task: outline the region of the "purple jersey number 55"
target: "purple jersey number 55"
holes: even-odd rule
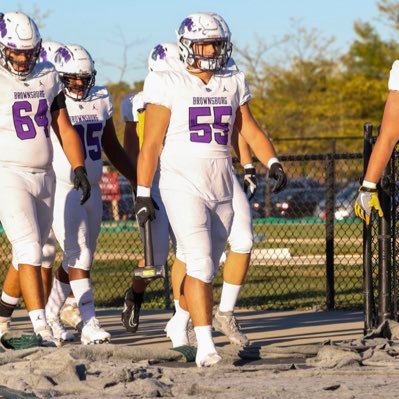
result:
[[[222,122],[223,116],[232,116],[232,106],[216,106],[214,107],[189,107],[189,118],[190,140],[191,142],[206,143],[210,143],[212,140],[212,133],[216,142],[221,145],[227,145],[229,132],[230,129],[229,122]],[[198,117],[208,117],[213,115],[213,123],[198,123]],[[200,135],[199,131],[203,131]]]

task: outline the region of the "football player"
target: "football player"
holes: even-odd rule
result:
[[[121,115],[125,123],[124,138],[124,147],[127,153],[131,156],[133,160],[137,160],[138,154],[143,140],[144,114],[145,105],[143,101],[143,92],[136,93],[131,93],[124,97],[121,104]],[[169,223],[158,187],[159,173],[159,168],[154,179],[152,195],[157,204],[156,215],[156,219],[152,222],[151,229],[154,252],[154,261],[156,265],[166,265],[169,253],[169,235],[171,235],[172,243],[175,242],[173,234],[170,229]],[[126,291],[124,297],[124,305],[122,313],[122,322],[127,331],[134,333],[137,331],[139,324],[139,316],[145,290],[150,281],[146,279],[134,278],[131,286]],[[182,64],[178,59],[178,50],[176,44],[172,43],[165,43],[155,46],[152,50],[148,58],[148,66],[149,70],[165,71],[183,67]],[[144,233],[142,226],[140,230],[143,239]]]
[[[52,167],[53,149],[50,137],[50,126],[62,144],[76,189],[82,188],[82,195],[78,194],[80,207],[90,198],[90,185],[85,167],[83,150],[79,136],[70,122],[65,102],[63,87],[58,75],[50,63],[37,63],[41,47],[41,38],[35,22],[28,16],[20,12],[0,13],[0,82],[2,93],[0,101],[0,176],[2,183],[2,193],[0,197],[0,220],[8,238],[12,245],[13,256],[12,263],[4,282],[0,305],[0,334],[8,330],[12,311],[22,294],[34,330],[42,339],[42,345],[54,346],[58,343],[54,338],[45,318],[43,287],[41,275],[42,247],[49,234],[52,220],[55,182],[55,175]]]
[[[398,111],[399,101],[399,60],[395,60],[392,66],[388,82],[388,87],[389,91],[385,105],[381,128],[376,142],[372,151],[365,176],[354,204],[355,215],[364,220],[367,225],[370,224],[372,211],[379,217],[384,217],[383,210],[379,201],[377,185],[389,160],[391,157],[399,138],[398,119],[399,115]]]
[[[110,334],[101,327],[95,315],[93,292],[90,277],[90,270],[102,219],[102,202],[99,184],[102,173],[102,149],[117,169],[135,185],[135,178],[136,167],[124,151],[117,138],[112,118],[113,108],[112,98],[105,87],[95,86],[96,70],[91,56],[82,46],[73,44],[61,47],[56,51],[53,62],[65,87],[66,103],[71,122],[79,134],[84,150],[87,173],[92,189],[92,195],[83,207],[77,207],[79,199],[73,189],[73,182],[71,178],[71,170],[61,152],[60,144],[52,134],[54,149],[54,168],[56,176],[56,186],[53,229],[55,236],[63,251],[63,261],[55,276],[52,289],[46,307],[46,317],[55,337],[61,340],[72,340],[74,335],[65,331],[59,319],[60,309],[71,291],[78,305],[83,322],[80,341],[84,344],[96,344],[110,341]]]
[[[222,360],[214,346],[211,329],[213,300],[212,289],[212,280],[230,232],[233,215],[232,203],[233,189],[233,169],[230,151],[231,137],[234,128],[241,134],[254,151],[258,159],[270,169],[269,176],[276,180],[273,190],[278,191],[285,187],[287,179],[271,142],[255,121],[247,104],[251,97],[242,72],[222,71],[230,58],[232,47],[229,35],[215,16],[204,13],[195,13],[184,19],[177,32],[179,54],[186,68],[178,71],[150,72],[145,81],[144,90],[144,101],[146,105],[146,116],[143,145],[138,158],[138,183],[135,210],[140,226],[155,218],[155,205],[150,193],[159,158],[161,170],[159,184],[160,191],[177,243],[177,247],[181,248],[186,265],[187,272],[182,284],[182,294],[179,300],[180,307],[190,312],[198,344],[196,362],[198,367],[211,366]]]

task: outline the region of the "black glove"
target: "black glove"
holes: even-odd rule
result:
[[[91,186],[88,180],[86,168],[83,166],[79,166],[73,170],[75,175],[74,180],[74,189],[77,190],[80,188],[82,190],[82,194],[80,202],[81,206],[82,205],[90,198],[91,188]]]
[[[150,197],[137,196],[134,208],[137,220],[139,224],[142,228],[149,219],[151,221],[155,219],[155,209],[159,211],[159,208],[155,201]]]
[[[248,167],[250,168],[245,168],[244,181],[244,191],[249,201],[253,198],[255,194],[257,189],[257,185],[256,170],[254,167]]]
[[[269,170],[269,177],[277,181],[271,189],[271,192],[276,193],[284,189],[287,184],[287,177],[283,169],[281,164],[278,162],[274,162],[271,166]]]

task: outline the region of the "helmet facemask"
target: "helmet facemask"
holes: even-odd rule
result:
[[[95,84],[95,80],[96,70],[91,74],[80,74],[60,73],[60,77],[65,87],[65,94],[69,97],[75,101],[81,101],[85,99],[88,95],[91,89]]]
[[[1,57],[3,60],[5,68],[12,74],[22,80],[26,79],[26,78],[31,72],[36,64],[40,54],[41,44],[41,40],[33,49],[25,50],[19,50],[7,47],[0,43],[0,49]],[[24,59],[20,57],[23,53]]]
[[[188,65],[203,71],[210,71],[214,72],[219,70],[225,66],[231,56],[232,46],[227,38],[198,40],[190,40],[182,38],[180,43],[184,46],[189,49],[186,61]],[[210,55],[205,55],[204,50],[206,45],[213,45],[214,53]]]

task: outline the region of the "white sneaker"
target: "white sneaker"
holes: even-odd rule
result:
[[[83,345],[95,344],[99,344],[106,343],[110,342],[111,334],[102,329],[98,320],[93,316],[89,321],[85,323],[82,329],[81,337],[81,341]]]
[[[210,367],[216,364],[222,360],[221,356],[219,355],[215,352],[204,355],[200,355],[197,351],[196,362],[197,366],[201,368],[202,367]]]
[[[182,325],[181,321],[174,315],[168,322],[164,331],[166,332],[166,336],[171,339],[173,348],[182,346],[189,345],[189,342],[187,334],[187,325]]]
[[[53,335],[51,330],[49,326],[44,326],[40,328],[38,328],[35,332],[35,334],[40,336],[41,337],[41,341],[40,346],[47,347],[59,347],[62,345],[60,340],[56,339]]]
[[[218,331],[224,334],[229,340],[233,344],[243,347],[249,345],[249,341],[246,335],[242,332],[239,324],[234,316],[233,312],[221,312],[218,307],[213,318],[213,328]]]
[[[6,321],[0,323],[0,337],[10,330],[10,319]]]
[[[61,308],[60,313],[60,319],[64,325],[66,325],[75,328],[78,332],[82,332],[83,322],[80,313],[79,309],[76,303],[72,303],[74,304],[66,304]]]
[[[48,324],[52,331],[54,338],[59,340],[62,341],[74,341],[75,337],[73,333],[66,331],[64,327],[61,323],[60,318],[56,316],[47,316],[46,318]]]

